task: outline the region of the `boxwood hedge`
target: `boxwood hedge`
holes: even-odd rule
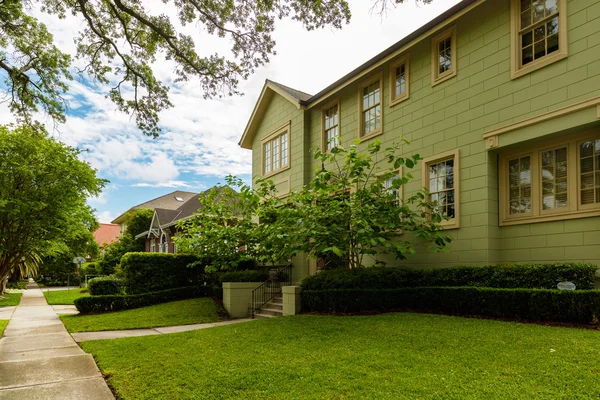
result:
[[[393,289],[407,287],[451,286],[469,286],[499,288],[525,288],[556,289],[559,282],[568,281],[575,283],[577,289],[588,290],[594,288],[595,276],[598,266],[589,264],[556,263],[558,264],[523,264],[505,265],[471,266],[431,269],[413,269],[401,267],[378,267],[349,270],[345,269],[326,270],[305,279],[302,283],[303,290],[354,289]]]
[[[444,313],[454,315],[477,315],[520,320],[565,322],[587,324],[598,324],[600,315],[600,290],[573,291],[538,289],[510,289],[471,287],[420,287],[412,288],[407,287],[392,289],[350,289],[302,290],[302,312],[358,312],[370,310],[384,311],[391,310],[419,310]]]
[[[77,309],[82,313],[94,313],[110,311],[114,311],[137,308],[173,301],[201,297],[214,296],[213,288],[209,286],[192,286],[133,295],[103,295],[77,298],[74,302]]]

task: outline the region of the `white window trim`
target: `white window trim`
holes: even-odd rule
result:
[[[460,228],[460,156],[459,149],[455,149],[426,158],[422,160],[422,187],[429,192],[428,188],[429,188],[428,166],[431,164],[451,159],[454,159],[454,193],[455,217],[449,220],[443,220],[440,225],[445,229],[455,229]]]

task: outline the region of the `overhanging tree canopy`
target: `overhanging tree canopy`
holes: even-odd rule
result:
[[[174,64],[173,82],[195,80],[200,83],[205,98],[239,93],[238,85],[260,66],[269,62],[269,57],[275,54],[275,42],[272,36],[278,19],[290,18],[301,23],[308,30],[329,26],[339,29],[350,20],[351,14],[347,0],[283,0],[279,1],[217,0],[163,0],[160,6],[138,0],[2,0],[0,4],[0,74],[4,75],[11,110],[21,120],[29,122],[36,111],[42,109],[57,122],[64,122],[66,103],[63,96],[68,90],[67,82],[72,79],[72,63],[75,57],[84,62],[77,71],[86,79],[95,80],[110,87],[108,95],[121,111],[132,114],[143,133],[155,137],[159,132],[159,112],[172,106],[168,94],[170,82],[161,81],[152,69],[156,60],[171,60]],[[51,32],[33,16],[33,9],[40,7],[43,12],[64,18],[70,14],[82,19],[83,27],[75,39],[77,50],[75,55],[66,54],[55,46]],[[201,40],[183,32],[190,24],[213,35],[230,40],[230,55],[205,54]],[[373,9],[383,12],[389,7],[405,0],[374,0]],[[165,8],[173,10],[174,21],[167,15],[158,11]],[[432,0],[419,0],[428,3]]]

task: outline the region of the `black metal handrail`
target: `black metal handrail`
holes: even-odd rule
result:
[[[292,272],[291,274],[292,264],[281,267],[276,267],[277,269],[275,273],[266,281],[252,291],[252,305],[251,318],[254,319],[255,313],[262,307],[275,297],[282,293],[282,286],[291,286]]]

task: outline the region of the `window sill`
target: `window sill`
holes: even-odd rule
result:
[[[511,80],[513,80],[537,70],[545,67],[553,63],[561,60],[567,57],[569,55],[565,52],[559,52],[559,53],[549,56],[544,57],[529,64],[527,66],[516,69],[511,70]]]
[[[400,103],[401,103],[409,98],[409,94],[405,94],[396,98],[395,99],[390,101],[389,106],[390,108]]]
[[[444,82],[456,76],[457,75],[456,70],[452,70],[450,73],[446,73],[443,75],[436,78],[432,76],[432,80],[431,85],[432,87]]]
[[[362,141],[365,141],[373,138],[374,137],[381,135],[383,132],[383,131],[380,127],[380,129],[373,131],[367,134],[360,137],[358,138]]]
[[[289,163],[287,166],[278,169],[262,175],[262,178],[268,178],[270,177],[278,174],[289,169],[290,167]]]
[[[600,216],[600,209],[592,209],[594,210],[580,211],[548,215],[542,215],[533,217],[529,217],[518,219],[507,219],[500,221],[499,226],[507,226],[527,224],[544,222],[583,218],[590,217]]]
[[[458,229],[460,228],[460,222],[455,219],[451,219],[453,220],[446,221],[442,221],[440,225],[442,226],[443,230],[447,230]]]

